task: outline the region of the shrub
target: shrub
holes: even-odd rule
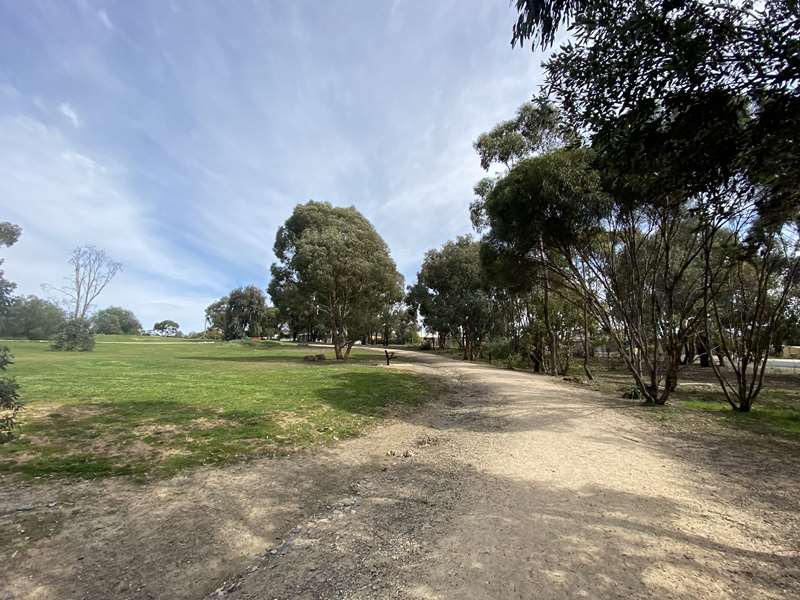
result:
[[[13,378],[7,377],[0,377],[0,443],[7,441],[13,436],[13,430],[17,424],[16,416],[22,406],[18,396],[18,385]],[[9,349],[5,347],[0,347],[0,372],[6,371],[8,365],[13,363]]]
[[[95,344],[95,339],[90,327],[90,323],[85,319],[78,318],[67,321],[54,338],[51,346],[54,350],[65,351],[93,351]]]
[[[638,386],[634,386],[627,391],[628,392],[623,393],[622,397],[626,399],[642,399],[642,394],[641,390]]]
[[[485,344],[484,353],[490,361],[495,360],[506,360],[510,358],[512,354],[511,344],[510,344],[509,340],[502,338],[494,339]]]

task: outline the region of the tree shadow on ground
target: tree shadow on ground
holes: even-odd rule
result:
[[[70,529],[63,530],[56,544],[39,545],[25,552],[13,577],[16,591],[22,581],[51,597],[198,598],[210,593],[225,581],[238,581],[226,598],[271,597],[312,598],[358,596],[358,590],[371,590],[367,597],[511,598],[769,597],[800,593],[798,565],[791,556],[756,550],[746,532],[724,532],[719,521],[698,530],[696,507],[667,498],[597,485],[574,487],[486,473],[463,461],[431,460],[423,449],[412,461],[369,455],[341,460],[334,451],[305,458],[301,466],[289,458],[226,471],[226,479],[200,472],[127,494],[109,487],[78,491],[84,511],[82,526],[96,534],[90,543]],[[92,504],[91,497],[105,494],[118,498],[110,515],[106,503]],[[355,498],[343,509],[339,502],[344,497]],[[102,525],[110,516],[115,520],[113,529]],[[280,548],[280,553],[270,555],[268,548]]]
[[[301,365],[318,368],[323,367],[331,367],[335,366],[342,367],[349,364],[368,365],[378,365],[382,363],[379,357],[365,356],[360,356],[352,357],[345,361],[338,361],[327,355],[325,360],[305,360],[303,355],[292,356],[282,355],[255,355],[253,356],[237,356],[233,357],[217,356],[179,356],[178,359],[185,360],[216,362],[253,363],[281,363]],[[315,353],[311,352],[307,355],[312,356],[322,353]]]
[[[411,461],[385,463],[378,461],[365,464],[357,474],[362,482],[372,476],[373,482],[361,495],[354,526],[343,520],[338,526],[297,533],[280,559],[267,559],[278,563],[280,574],[265,569],[261,583],[248,581],[237,595],[261,591],[283,597],[309,598],[326,597],[371,586],[375,597],[382,597],[377,591],[430,589],[435,597],[499,598],[540,593],[542,597],[684,596],[701,598],[710,589],[742,590],[755,597],[798,587],[798,568],[789,557],[752,549],[747,533],[721,538],[683,525],[695,508],[658,496],[626,492],[603,486],[584,486],[576,489],[539,482],[490,475],[462,462],[445,465]],[[389,571],[374,577],[375,565],[382,563]]]

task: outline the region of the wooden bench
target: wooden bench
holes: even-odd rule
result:
[[[384,350],[386,361],[387,366],[389,366],[392,359],[396,358],[396,354],[393,352],[389,352],[388,350]]]

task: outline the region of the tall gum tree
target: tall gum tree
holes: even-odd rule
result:
[[[398,272],[385,243],[369,221],[354,208],[335,207],[325,202],[310,201],[296,206],[291,216],[277,232],[274,250],[279,262],[273,265],[271,271],[282,273],[283,285],[292,287],[298,295],[314,306],[330,328],[336,357],[339,361],[348,358],[354,342],[368,331],[371,323],[387,307],[402,297],[402,277]]]

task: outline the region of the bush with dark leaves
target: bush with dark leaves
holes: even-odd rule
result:
[[[90,327],[90,321],[78,318],[67,321],[60,331],[56,335],[53,340],[51,345],[52,349],[60,351],[93,351],[95,344],[95,339]]]

